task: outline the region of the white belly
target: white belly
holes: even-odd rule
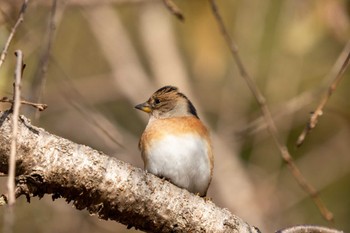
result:
[[[147,154],[148,161],[146,167],[148,171],[158,176],[168,178],[171,182],[180,187],[185,188],[194,193],[198,193],[201,195],[205,195],[208,186],[210,181],[210,167],[208,155],[208,146],[205,140],[201,139],[199,136],[190,134],[176,136],[172,135],[165,136],[162,140],[157,140],[157,142],[151,142],[148,156]]]

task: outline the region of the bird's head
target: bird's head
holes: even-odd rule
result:
[[[195,108],[189,99],[185,95],[178,91],[178,87],[168,86],[164,86],[158,90],[145,102],[135,106],[138,109],[150,114],[154,117],[157,118],[182,117],[187,116],[194,116],[198,118],[198,116]]]

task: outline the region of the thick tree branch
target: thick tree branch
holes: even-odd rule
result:
[[[32,126],[26,118],[22,116],[18,121],[18,135],[17,142],[18,147],[16,159],[16,176],[17,180],[16,191],[17,197],[24,194],[29,199],[30,195],[42,197],[46,194],[52,194],[53,199],[61,197],[74,204],[77,209],[87,209],[91,214],[95,214],[104,219],[111,219],[142,230],[152,232],[257,232],[257,229],[249,225],[225,209],[221,209],[214,204],[175,186],[148,173],[143,170],[103,154],[86,146],[76,144],[70,141],[51,134],[40,128]],[[8,173],[8,163],[10,152],[12,122],[10,112],[0,112],[0,172]]]

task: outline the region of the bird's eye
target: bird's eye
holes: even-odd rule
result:
[[[157,98],[154,99],[155,104],[159,104],[160,102],[161,101]]]

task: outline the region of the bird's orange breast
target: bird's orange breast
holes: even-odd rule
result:
[[[146,153],[149,149],[154,141],[162,139],[163,136],[170,135],[179,136],[182,134],[194,134],[204,138],[204,140],[207,141],[207,146],[208,156],[210,161],[211,167],[211,173],[213,168],[213,156],[211,146],[211,142],[208,131],[199,119],[195,117],[189,117],[176,117],[172,118],[156,119],[149,122],[146,128],[141,137],[140,141],[139,146],[142,152],[142,156],[145,163],[147,163]]]

